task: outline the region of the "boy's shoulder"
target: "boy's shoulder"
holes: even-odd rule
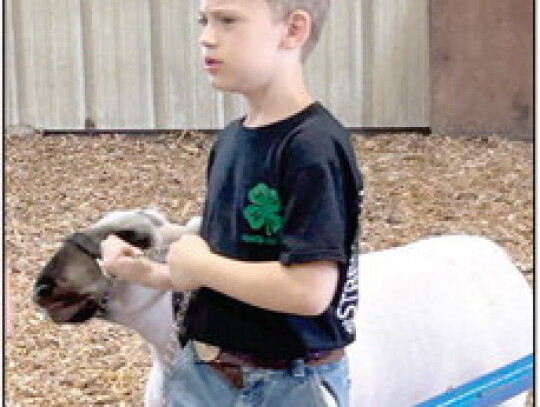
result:
[[[303,120],[299,123],[297,130],[298,141],[317,142],[321,142],[330,141],[336,139],[345,140],[349,138],[350,133],[337,118],[320,103],[313,104],[312,114],[306,115]]]
[[[288,149],[290,154],[297,156],[299,158],[303,156],[320,157],[326,157],[333,156],[339,149],[339,152],[346,151],[352,154],[351,137],[351,132],[323,106],[318,104],[315,112],[304,119],[289,136]]]
[[[314,102],[302,110],[274,123],[257,128],[249,128],[249,131],[263,133],[269,130],[273,131],[277,129],[288,129],[293,130],[299,127],[306,129],[311,127],[313,131],[318,128],[335,131],[338,134],[348,134],[348,130],[342,125],[338,119],[319,102]],[[226,126],[220,133],[229,133],[248,129],[243,126],[245,115],[229,122]]]
[[[317,157],[322,158],[327,157],[338,149],[349,149],[351,132],[319,102],[315,102],[303,110],[287,118],[275,123],[258,128],[247,128],[243,126],[243,118],[236,119],[231,122],[218,134],[217,141],[223,140],[226,144],[232,143],[236,145],[242,144],[247,140],[253,141],[257,139],[261,142],[249,143],[252,147],[255,144],[262,148],[272,145],[276,146],[279,151],[286,154],[308,157]]]

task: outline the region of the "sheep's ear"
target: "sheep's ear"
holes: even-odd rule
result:
[[[150,248],[152,243],[152,240],[150,236],[133,230],[122,230],[112,233],[133,246],[137,247],[144,250]]]
[[[200,232],[201,227],[202,223],[202,217],[200,216],[196,216],[192,218],[191,218],[185,226],[185,233],[199,234]]]

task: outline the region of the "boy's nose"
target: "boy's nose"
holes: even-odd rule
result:
[[[212,48],[216,46],[216,37],[214,32],[210,25],[207,25],[202,31],[200,35],[199,40],[200,45],[204,48]]]

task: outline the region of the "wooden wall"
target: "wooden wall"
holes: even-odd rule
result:
[[[47,129],[83,129],[86,122],[99,128],[170,129],[217,129],[242,112],[242,104],[238,97],[218,93],[210,87],[201,65],[197,40],[199,29],[197,25],[198,2],[182,0],[7,0],[5,4],[6,72],[5,122],[8,127],[24,125]],[[429,127],[429,73],[428,0],[376,0],[344,1],[334,1],[321,41],[306,66],[308,81],[316,96],[349,127]]]
[[[431,0],[431,31],[430,35],[431,45],[431,127],[434,132],[445,134],[501,134],[516,138],[533,139],[533,79],[534,66],[533,55],[533,0]]]

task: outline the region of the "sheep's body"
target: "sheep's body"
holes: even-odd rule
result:
[[[352,383],[352,406],[409,406],[491,371],[525,355],[532,351],[532,294],[527,282],[500,247],[486,239],[469,236],[448,236],[424,240],[405,246],[360,256],[361,297],[357,320],[357,339],[348,349],[350,360]],[[525,395],[507,402],[507,406],[525,406]]]
[[[487,239],[469,236],[447,236],[423,240],[409,245],[360,256],[360,303],[356,318],[358,338],[347,349],[351,371],[351,407],[398,407],[411,406],[532,352],[532,293],[526,281],[501,248]],[[175,347],[171,293],[144,288],[127,282],[115,281],[107,308],[107,319],[138,331],[151,346],[152,366],[146,389],[146,407],[159,407],[163,406],[162,385],[173,356],[170,350]],[[157,242],[170,241],[187,230],[169,223],[159,230],[168,239],[153,239]],[[524,406],[525,394],[507,402],[505,406]],[[189,225],[192,231],[197,227],[196,222]]]

